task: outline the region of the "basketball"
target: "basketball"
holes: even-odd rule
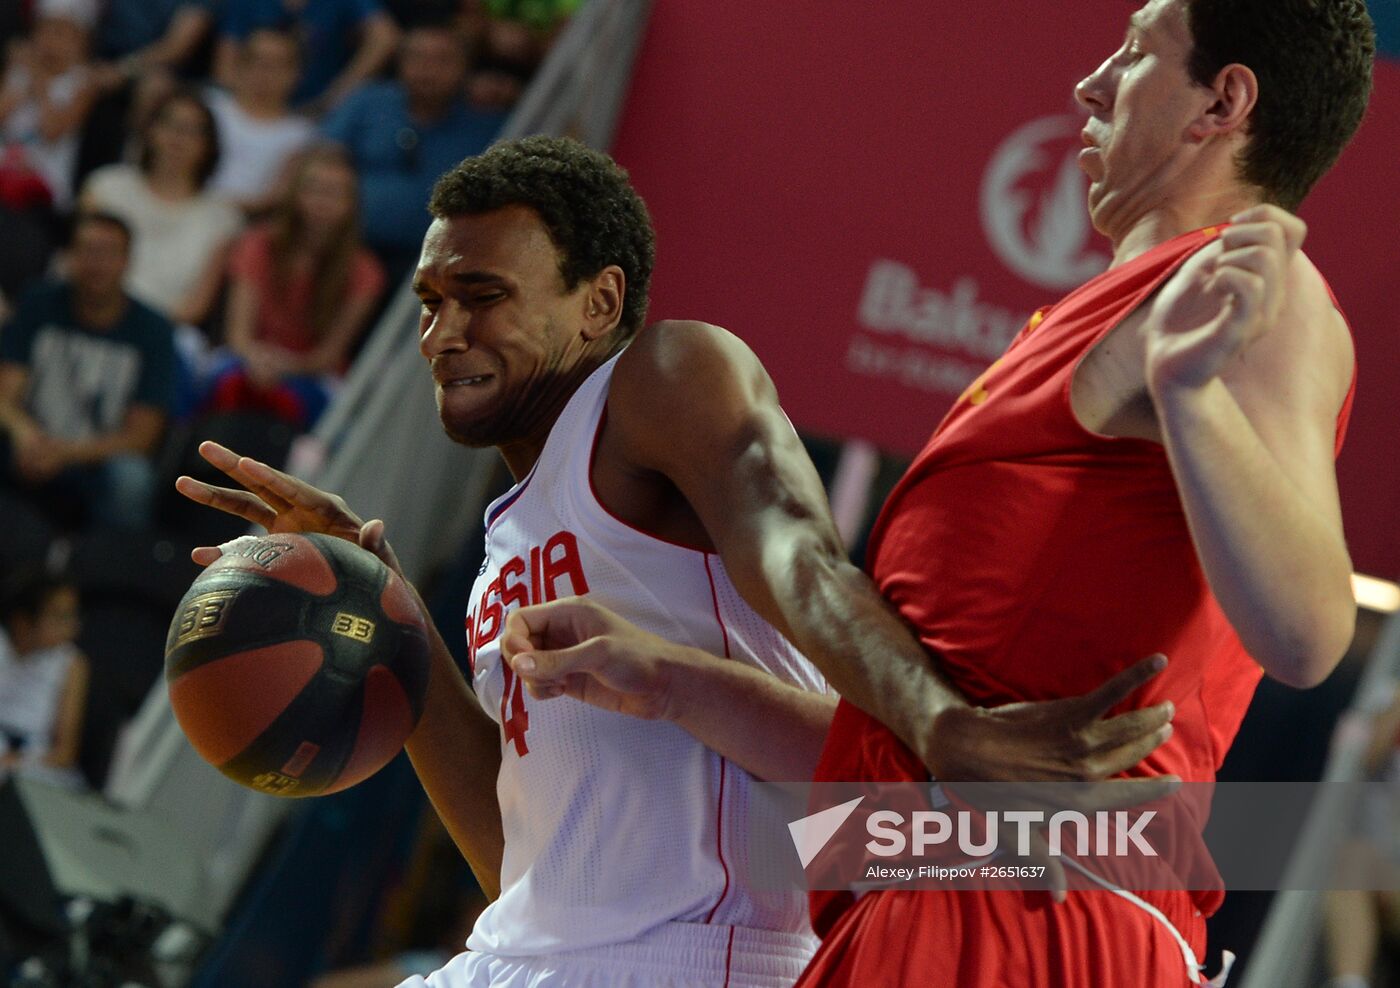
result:
[[[241,537],[224,547],[224,554],[195,579],[177,609],[166,642],[165,672],[172,708],[183,731],[201,756],[234,781],[262,792],[291,798],[332,793],[357,784],[384,766],[400,750],[420,717],[429,674],[427,635],[413,595],[403,580],[371,553],[342,539],[316,533]]]

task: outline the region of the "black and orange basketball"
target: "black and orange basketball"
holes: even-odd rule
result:
[[[166,643],[166,678],[176,719],[199,754],[231,779],[260,791],[286,797],[334,793],[362,781],[385,765],[400,750],[421,715],[429,668],[427,637],[413,595],[402,580],[371,553],[339,538],[315,534],[237,538],[193,583],[178,607]]]

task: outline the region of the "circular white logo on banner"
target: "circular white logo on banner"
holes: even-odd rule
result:
[[[1090,249],[1092,233],[1086,208],[1086,180],[1078,165],[1079,133],[1084,121],[1074,116],[1065,115],[1040,118],[1019,128],[998,147],[983,178],[980,199],[982,221],[990,243],[1003,262],[1024,279],[1045,288],[1065,289],[1077,286],[1108,268],[1109,257]]]

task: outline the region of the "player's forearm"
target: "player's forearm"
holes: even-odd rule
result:
[[[886,725],[935,772],[937,752],[930,750],[935,718],[950,707],[967,707],[966,699],[942,676],[931,657],[866,576],[842,556],[819,550],[793,553],[787,560],[770,560],[766,567],[777,588],[785,624],[795,645],[815,664],[840,695]]]
[[[499,896],[504,840],[496,784],[500,763],[499,730],[481,708],[435,630],[429,630],[432,647],[431,675],[422,716],[406,746],[411,762],[440,819],[468,863],[486,895],[493,900]]]
[[[1305,499],[1284,474],[1225,385],[1218,378],[1199,390],[1185,390],[1154,396],[1164,441],[1198,556],[1212,590],[1250,654],[1274,677],[1297,687],[1316,685],[1332,671],[1351,641],[1356,611],[1350,589],[1351,564],[1344,541],[1323,515]]]
[[[701,742],[760,779],[772,781],[807,781],[812,778],[836,707],[836,697],[803,690],[742,663],[722,659],[696,649],[678,647],[664,658],[676,709],[669,712],[672,720]]]

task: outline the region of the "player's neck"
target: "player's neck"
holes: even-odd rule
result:
[[[1234,183],[1215,192],[1179,194],[1161,202],[1120,227],[1121,232],[1108,231],[1113,247],[1112,268],[1121,265],[1157,246],[1185,233],[1228,222],[1230,217],[1259,203],[1258,195],[1246,187]]]
[[[532,404],[542,410],[526,437],[496,446],[514,480],[517,484],[529,473],[539,458],[554,426],[570,400],[587,379],[614,354],[601,345],[587,349],[581,358],[547,388],[532,398]]]

